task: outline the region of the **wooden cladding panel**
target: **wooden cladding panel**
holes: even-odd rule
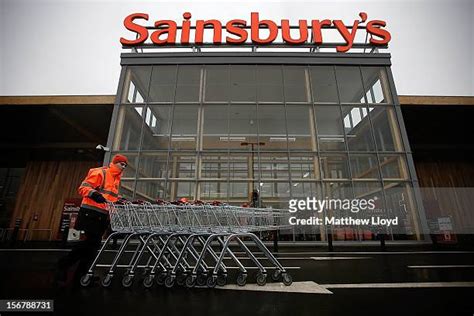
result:
[[[415,164],[418,178],[422,192],[423,201],[427,218],[434,219],[441,217],[452,216],[455,230],[463,228],[463,232],[472,231],[474,228],[474,214],[472,211],[472,205],[474,205],[474,195],[471,194],[474,187],[474,163],[467,161],[436,161],[432,160],[424,161],[415,161]]]
[[[77,189],[91,167],[97,167],[97,163],[89,161],[30,161],[26,167],[21,186],[17,195],[16,203],[10,226],[13,227],[16,219],[21,218],[22,220],[21,228],[29,230],[31,239],[49,239],[50,232],[53,239],[57,236],[59,228],[64,201],[70,198],[80,198]],[[35,215],[38,216],[37,220],[33,220]],[[41,229],[50,230],[52,231],[41,231]]]
[[[474,187],[474,164],[469,161],[436,161],[432,160],[428,161],[418,161],[415,156],[415,165],[419,182],[421,187]]]

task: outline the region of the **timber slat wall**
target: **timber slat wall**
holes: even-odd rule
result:
[[[438,217],[452,216],[454,224],[454,229],[465,233],[474,231],[474,214],[473,210],[474,200],[474,166],[471,161],[442,161],[433,159],[420,161],[415,159],[415,164],[418,178],[422,192],[426,214],[428,218],[434,219]]]
[[[421,187],[474,187],[474,164],[470,161],[455,161],[417,160],[415,157],[415,165],[419,182]]]
[[[22,221],[21,228],[30,230],[30,238],[34,240],[44,240],[49,239],[51,233],[52,239],[56,238],[59,228],[62,211],[65,199],[74,198],[80,198],[77,189],[89,169],[98,165],[90,161],[31,161],[27,164],[17,197],[14,212],[9,226],[13,227],[16,219],[21,217]],[[38,220],[33,222],[33,215],[38,214]],[[38,229],[51,229],[51,231],[38,231]]]

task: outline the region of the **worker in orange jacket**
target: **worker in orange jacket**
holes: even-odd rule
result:
[[[113,157],[109,167],[91,168],[86,177],[81,184],[78,190],[79,194],[83,197],[78,217],[76,221],[75,229],[84,231],[85,239],[77,244],[68,255],[60,259],[58,263],[58,269],[55,278],[56,283],[61,283],[66,282],[67,276],[67,270],[79,260],[79,264],[75,274],[74,281],[78,283],[81,276],[86,273],[95,256],[97,251],[100,247],[102,238],[109,224],[109,216],[106,202],[116,202],[121,199],[118,193],[122,174],[128,163],[128,157],[118,154]]]

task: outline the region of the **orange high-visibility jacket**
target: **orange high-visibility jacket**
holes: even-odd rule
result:
[[[111,163],[109,167],[91,168],[88,173],[78,189],[79,194],[83,197],[81,207],[87,208],[103,212],[108,210],[106,208],[106,203],[97,203],[89,197],[96,191],[102,194],[108,202],[116,202],[119,198],[118,192],[120,184],[121,174],[121,170],[116,166]]]

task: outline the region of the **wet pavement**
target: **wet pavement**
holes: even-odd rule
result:
[[[404,249],[382,252],[377,249],[364,250],[356,247],[333,252],[295,247],[280,249],[279,257],[283,265],[289,269],[295,283],[289,287],[281,286],[283,292],[278,289],[279,285],[272,284],[262,287],[255,286],[255,271],[249,273],[248,286],[235,289],[233,284],[220,289],[195,288],[191,289],[175,286],[171,290],[157,285],[146,290],[138,279],[130,289],[121,288],[121,271],[116,275],[110,288],[103,288],[98,284],[88,288],[70,286],[58,289],[51,286],[55,263],[66,252],[54,250],[0,249],[0,299],[55,299],[55,315],[90,315],[94,314],[111,315],[346,315],[474,315],[474,250],[441,251]],[[234,275],[230,273],[230,283],[235,283]]]

